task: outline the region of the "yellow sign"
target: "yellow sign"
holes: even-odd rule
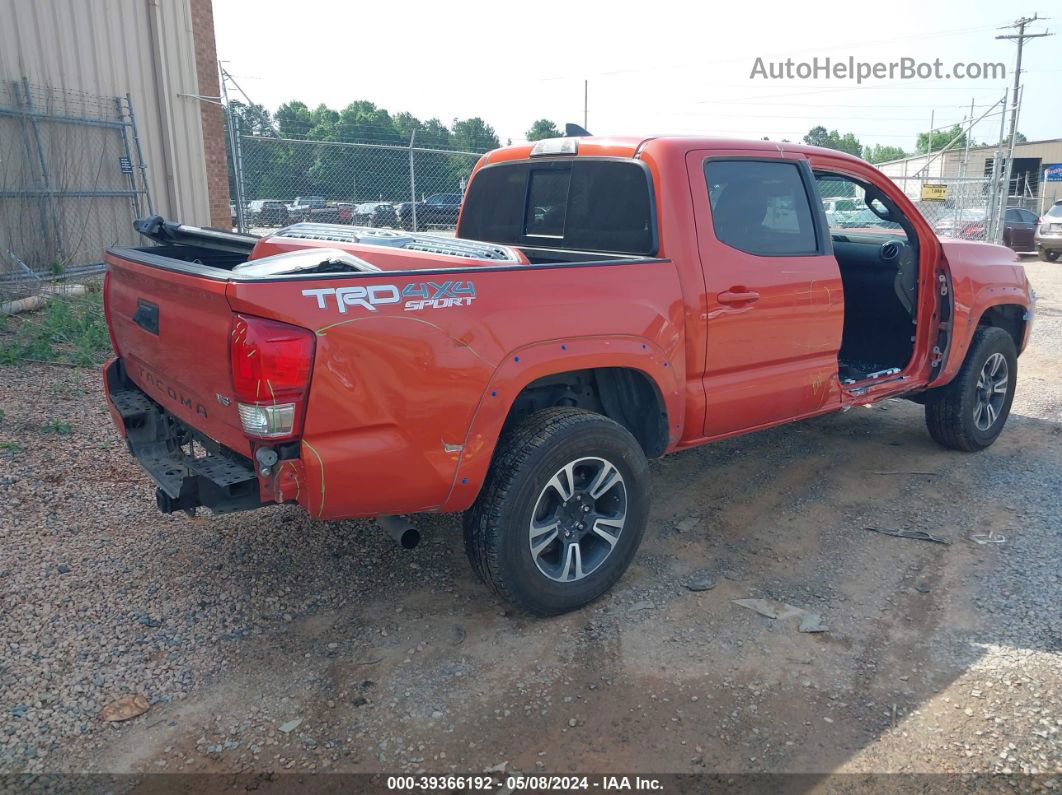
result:
[[[944,201],[947,196],[947,186],[943,184],[924,184],[921,190],[921,199],[924,201]]]

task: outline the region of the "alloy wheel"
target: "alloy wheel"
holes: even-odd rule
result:
[[[989,430],[998,418],[1006,399],[1009,386],[1009,367],[1003,354],[998,352],[989,356],[982,368],[976,385],[973,415],[975,426],[983,432]]]
[[[537,499],[529,526],[529,545],[532,557],[539,571],[552,580],[560,582],[573,582],[587,577],[600,567],[616,546],[625,524],[627,508],[627,488],[621,473],[611,462],[599,457],[583,457],[567,463],[546,483]]]

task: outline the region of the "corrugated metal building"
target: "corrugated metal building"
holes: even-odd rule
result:
[[[67,161],[78,158],[95,163],[96,146],[106,145],[84,137],[86,125],[71,121],[55,123],[54,115],[105,120],[114,98],[129,97],[145,167],[141,173],[135,149],[115,136],[115,152],[132,152],[136,177],[143,175],[156,213],[192,224],[230,226],[224,119],[220,106],[198,98],[219,96],[211,0],[0,0],[0,84],[18,104],[16,110],[33,110],[38,116],[8,112],[0,129],[0,180],[8,215],[28,207],[14,208],[13,174],[19,171],[24,181],[35,181],[32,195],[54,202],[49,211],[60,227],[91,198],[62,194],[56,152],[65,151]],[[99,164],[95,187],[130,190],[129,163],[109,152]],[[112,135],[98,130],[116,129],[96,124],[98,136]],[[128,210],[131,204],[125,199],[114,206]],[[74,134],[81,136],[75,149],[70,143]],[[104,218],[101,223],[108,226],[116,220]],[[128,227],[129,213],[119,223]],[[37,217],[35,210],[25,217]]]
[[[1009,193],[1013,198],[1025,198],[1024,205],[1039,212],[1040,205],[1047,207],[1062,198],[1062,181],[1043,179],[1046,167],[1062,165],[1062,137],[1016,144]],[[944,155],[919,155],[879,164],[878,168],[893,179],[924,177],[928,180],[958,178],[963,175],[964,149],[948,150]],[[965,169],[965,177],[969,179],[991,177],[997,146],[971,147]]]

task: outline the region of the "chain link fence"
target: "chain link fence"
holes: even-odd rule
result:
[[[32,292],[43,281],[102,270],[102,253],[108,246],[138,243],[130,221],[150,211],[151,203],[144,178],[144,169],[131,103],[128,97],[109,97],[39,86],[23,80],[0,83],[0,288],[7,294]]]
[[[258,234],[295,222],[306,221],[398,228],[414,231],[453,231],[465,185],[481,153],[410,146],[301,140],[262,136],[239,136],[237,152],[232,195],[243,195],[242,216],[239,208],[233,207],[233,226]]]
[[[939,237],[988,241],[994,207],[993,194],[990,178],[913,177],[893,176],[891,178],[915,204]]]

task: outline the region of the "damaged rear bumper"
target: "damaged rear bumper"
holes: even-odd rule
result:
[[[131,453],[157,485],[156,498],[159,509],[164,513],[182,510],[191,514],[201,505],[219,514],[262,507],[257,474],[251,461],[183,423],[150,398],[126,377],[121,359],[114,359],[104,366],[104,380],[110,412]]]

